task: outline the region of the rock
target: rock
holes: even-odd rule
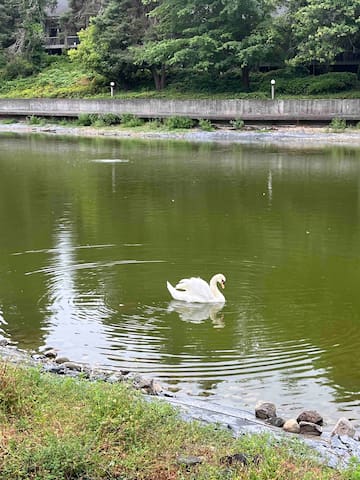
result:
[[[194,456],[188,455],[190,456],[183,455],[179,455],[177,458],[177,463],[183,465],[187,466],[191,466],[202,463],[203,462],[203,458],[202,457]]]
[[[298,423],[296,419],[289,419],[284,423],[283,428],[286,431],[292,433],[300,433],[300,426]]]
[[[241,453],[236,453],[236,454],[224,456],[225,457],[220,458],[220,463],[230,466],[234,464],[239,463],[245,466],[247,466],[249,463],[248,457],[245,454]]]
[[[158,395],[162,390],[162,388],[160,384],[153,379],[150,380],[140,376],[136,376],[133,381],[135,388],[142,390],[147,393],[151,395]]]
[[[267,423],[274,426],[282,428],[285,422],[285,420],[283,418],[279,417],[271,417],[265,422]]]
[[[306,410],[299,414],[297,418],[297,422],[299,423],[303,421],[306,422],[315,423],[313,424],[323,425],[323,418],[317,411],[313,410]]]
[[[47,350],[44,352],[44,356],[47,358],[51,358],[53,359],[57,357],[57,352],[53,349],[49,349],[51,350]]]
[[[70,362],[69,358],[65,357],[56,357],[55,361],[57,364],[61,364],[66,362]]]
[[[276,407],[274,403],[270,402],[260,402],[256,405],[255,410],[255,415],[257,418],[264,419],[270,419],[268,418],[276,417]]]
[[[70,370],[82,371],[82,366],[76,363],[69,361],[62,363],[61,366]]]
[[[300,433],[303,434],[316,436],[320,436],[322,434],[322,430],[321,426],[317,424],[312,422],[300,421],[299,423],[300,429]]]
[[[331,433],[331,436],[337,435],[341,436],[345,436],[345,435],[352,438],[354,437],[356,432],[355,429],[348,419],[344,417],[343,417],[339,419]]]

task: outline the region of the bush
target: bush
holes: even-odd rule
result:
[[[33,116],[26,117],[26,122],[31,125],[43,125],[45,124],[45,120],[42,118],[32,115]]]
[[[201,130],[206,131],[213,131],[214,129],[213,125],[211,124],[210,120],[204,119],[200,119],[198,122],[198,124]]]
[[[133,114],[126,113],[121,116],[121,124],[126,127],[131,127],[131,128],[143,125],[143,120]]]
[[[33,65],[29,62],[21,57],[15,56],[11,61],[7,63],[2,72],[3,80],[13,80],[19,77],[27,77],[33,74],[35,69]]]
[[[194,124],[193,120],[187,117],[176,116],[172,116],[172,117],[167,118],[164,123],[166,127],[167,128],[171,130],[172,129],[188,129],[192,128]]]
[[[87,113],[82,113],[78,115],[78,119],[77,121],[78,125],[85,126],[89,126],[92,124],[91,115]]]
[[[119,115],[111,113],[108,113],[100,115],[100,118],[103,123],[108,126],[119,124],[121,121],[121,119]]]
[[[329,126],[332,130],[339,131],[343,131],[346,127],[346,120],[344,119],[337,118],[333,118]]]
[[[235,120],[231,120],[230,123],[233,128],[237,130],[242,130],[245,124],[244,120],[240,119],[233,119]]]
[[[311,94],[334,93],[334,92],[353,89],[357,86],[358,82],[357,77],[355,73],[345,72],[334,72],[313,77],[313,81],[311,83],[308,88],[308,93]]]

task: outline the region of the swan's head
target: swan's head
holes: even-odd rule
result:
[[[216,283],[221,285],[222,289],[226,288],[225,287],[226,278],[225,277],[223,274],[218,274],[214,275],[213,279],[215,282]]]

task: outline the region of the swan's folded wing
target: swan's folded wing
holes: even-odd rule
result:
[[[183,290],[187,292],[193,299],[194,302],[199,301],[211,301],[213,296],[208,283],[202,279],[198,277],[190,277],[192,278],[184,279],[180,280],[176,286],[176,289]]]

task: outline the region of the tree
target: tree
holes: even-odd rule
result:
[[[126,86],[137,72],[138,68],[134,63],[133,53],[130,47],[139,43],[145,34],[148,24],[148,20],[146,14],[146,9],[141,0],[110,0],[104,11],[92,19],[89,27],[80,34],[81,42],[77,52],[70,53],[72,58],[81,62],[95,71],[103,75],[108,79]]]
[[[244,46],[243,41],[263,22],[267,21],[273,6],[271,0],[162,0],[150,13],[153,27],[152,32],[152,38],[146,38],[142,44],[136,47],[135,60],[138,64],[147,65],[154,73],[161,71],[163,78],[165,69],[174,68],[189,68],[194,72],[206,72],[218,76],[237,65],[245,69],[251,67],[249,54],[247,61],[238,54]],[[155,74],[155,82],[161,86],[165,83],[157,80]]]
[[[352,51],[359,47],[360,35],[360,0],[307,0],[298,7],[292,17],[292,30],[295,41],[297,45],[292,63],[297,64],[301,63],[306,64],[316,61],[320,63],[329,64],[334,60],[336,56],[346,51]]]

